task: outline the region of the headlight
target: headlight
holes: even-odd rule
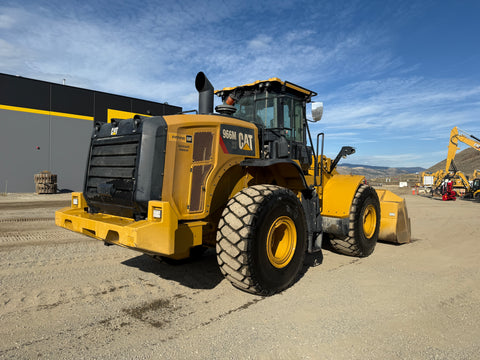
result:
[[[153,211],[153,218],[160,219],[162,218],[162,209],[156,208],[154,208]]]

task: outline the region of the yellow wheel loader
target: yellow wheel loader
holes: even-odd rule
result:
[[[352,147],[344,146],[334,161],[323,155],[324,134],[318,134],[315,148],[311,138],[306,117],[306,105],[316,93],[294,84],[276,78],[221,90],[215,93],[224,101],[213,110],[214,89],[202,71],[194,80],[199,96],[199,113],[146,117],[139,116],[123,120],[113,119],[108,123],[96,124],[92,135],[83,193],[73,193],[71,207],[56,211],[56,225],[93,237],[106,243],[127,247],[147,254],[174,259],[182,259],[205,247],[215,247],[221,271],[234,286],[255,294],[270,295],[284,290],[296,281],[304,263],[305,254],[321,250],[323,240],[330,241],[334,249],[347,255],[364,257],[371,254],[378,239],[398,243],[410,242],[410,224],[404,200],[388,191],[376,191],[367,185],[363,176],[339,175],[335,169],[339,159],[355,152]],[[320,119],[323,106],[313,106],[314,121]]]

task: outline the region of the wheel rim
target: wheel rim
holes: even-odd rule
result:
[[[275,268],[283,268],[289,264],[294,255],[297,242],[297,234],[295,225],[292,219],[286,216],[282,216],[275,220],[275,221],[270,228],[268,234],[266,248],[267,246],[267,255],[270,262]]]
[[[365,235],[368,239],[372,237],[375,233],[377,220],[375,207],[371,204],[369,204],[365,209],[363,216],[363,230]]]

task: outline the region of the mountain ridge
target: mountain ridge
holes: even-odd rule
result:
[[[337,167],[337,171],[341,174],[364,175],[367,179],[382,178],[400,177],[403,175],[412,175],[420,173],[424,171],[430,172],[434,172],[445,168],[446,163],[446,159],[445,159],[437,163],[426,169],[422,167],[397,167],[377,166],[346,163],[340,163]],[[454,160],[456,168],[461,171],[466,175],[471,175],[475,169],[480,169],[480,152],[472,148],[467,148],[457,153]]]

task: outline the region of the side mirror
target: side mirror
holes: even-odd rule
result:
[[[323,102],[312,102],[312,118],[314,122],[317,122],[321,120],[323,113]]]

